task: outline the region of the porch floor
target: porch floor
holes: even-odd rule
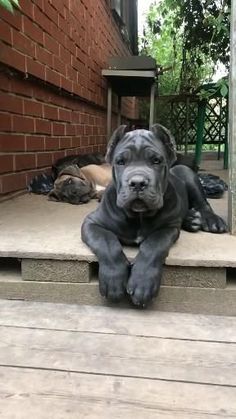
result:
[[[236,318],[160,312],[72,305],[8,301],[0,301],[0,399],[0,416],[5,419],[45,418],[70,419],[76,418],[98,419],[122,418],[129,419],[137,418],[202,419],[209,417],[216,419],[224,418],[231,419],[236,418],[236,367],[235,358],[236,336]]]
[[[27,194],[4,202],[0,204],[0,257],[52,259],[93,261],[97,260],[93,254],[81,240],[81,225],[86,215],[94,209],[98,203],[94,200],[85,205],[77,206],[49,201],[46,196]],[[236,267],[236,238],[228,234],[216,235],[203,232],[191,233],[182,231],[179,240],[172,248],[166,261],[166,265],[189,266],[213,266]],[[210,200],[216,212],[225,219],[227,218],[227,192],[223,198],[218,200]],[[133,248],[126,248],[127,256],[132,259],[136,255],[137,249]]]
[[[44,301],[59,303],[72,303],[92,305],[108,305],[100,295],[97,278],[97,261],[94,255],[81,240],[81,225],[85,216],[96,207],[97,203],[93,201],[85,205],[76,206],[48,201],[46,196],[28,194],[0,203],[0,298],[9,299]],[[166,261],[160,293],[157,299],[153,303],[151,308],[159,310],[208,314],[236,315],[236,237],[229,234],[217,235],[202,232],[194,233],[189,233],[182,231],[179,240],[172,248]],[[222,199],[211,202],[217,213],[226,219],[227,215],[227,192]],[[137,248],[125,248],[126,255],[132,260],[137,252]],[[210,171],[215,173],[220,163],[213,161]],[[227,173],[221,170],[218,175],[227,180]]]

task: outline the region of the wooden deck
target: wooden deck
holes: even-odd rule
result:
[[[5,419],[66,419],[70,418],[107,419],[171,418],[176,419],[236,418],[236,318],[228,317],[206,316],[132,309],[25,302],[0,300],[0,418]]]

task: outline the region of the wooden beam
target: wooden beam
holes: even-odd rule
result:
[[[231,234],[236,235],[236,2],[234,0],[231,6],[231,54],[230,77],[229,117],[229,190],[228,213],[228,217]]]

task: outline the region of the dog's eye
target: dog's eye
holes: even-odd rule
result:
[[[125,163],[125,162],[124,158],[121,158],[121,157],[117,159],[116,162],[117,165],[124,165]]]
[[[154,158],[153,156],[151,160],[152,164],[156,165],[160,164],[162,160],[160,160],[162,159],[156,156],[154,156]]]

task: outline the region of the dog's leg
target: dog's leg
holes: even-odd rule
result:
[[[183,180],[184,180],[186,187],[188,195],[189,203],[189,209],[194,211],[200,213],[201,217],[201,228],[203,231],[215,233],[223,233],[227,231],[227,226],[225,222],[221,217],[214,213],[213,209],[208,202],[205,196],[204,191],[198,177],[196,173],[189,168],[185,166],[175,166],[172,170],[175,175]],[[183,223],[183,229],[187,225],[189,225],[189,212],[186,219]]]
[[[97,224],[88,216],[85,220],[82,226],[82,240],[88,245],[98,258],[99,266],[99,286],[101,295],[118,302],[124,295],[126,291],[126,287],[130,271],[130,265],[122,249],[122,247],[116,235]]]
[[[128,294],[130,294],[132,301],[135,305],[145,306],[153,297],[157,295],[160,287],[163,265],[167,256],[168,256],[169,250],[173,243],[178,239],[179,233],[179,228],[164,228],[153,233],[144,240],[140,245],[139,252],[134,261],[130,277],[128,282],[127,289]]]

